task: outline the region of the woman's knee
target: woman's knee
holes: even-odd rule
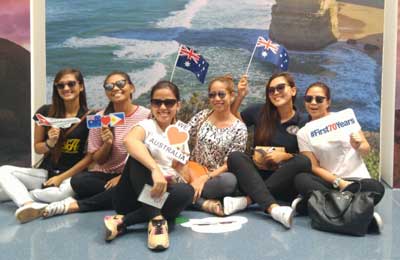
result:
[[[236,190],[237,184],[237,179],[233,173],[228,172],[221,174],[224,175],[220,177],[222,177],[220,188],[224,195],[225,196],[232,194]]]
[[[231,171],[231,168],[235,168],[239,165],[243,163],[243,161],[247,161],[248,159],[248,158],[247,154],[237,151],[233,151],[235,152],[230,153],[227,160],[228,169]]]
[[[294,166],[298,172],[308,173],[311,172],[312,168],[312,165],[310,159],[306,156],[302,154],[297,154],[293,159],[293,163],[296,165]]]

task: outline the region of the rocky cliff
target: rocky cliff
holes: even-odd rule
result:
[[[30,99],[30,53],[22,47],[6,39],[0,38],[0,145],[0,164],[12,162],[23,154],[30,154],[30,128],[31,122]]]
[[[338,28],[337,9],[338,9],[336,0],[276,0],[276,4],[272,8],[272,17],[269,34],[270,38],[279,43],[284,45],[287,49],[302,50],[315,50],[320,49],[337,40],[339,36]]]

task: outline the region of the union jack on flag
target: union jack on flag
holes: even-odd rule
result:
[[[283,45],[274,42],[267,38],[266,40],[263,36],[259,36],[256,45],[256,49],[255,56],[262,60],[275,64],[278,68],[284,71],[288,71],[289,61],[289,57],[287,52]]]
[[[205,79],[208,69],[209,64],[208,63],[204,58],[193,49],[189,47],[182,45],[181,46],[179,50],[179,56],[177,61],[176,66],[183,68],[192,72],[196,75],[197,79],[202,83],[204,83]]]

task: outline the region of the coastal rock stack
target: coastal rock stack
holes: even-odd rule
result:
[[[338,20],[337,15],[338,9],[336,0],[276,0],[276,4],[272,8],[272,19],[270,27],[269,35],[272,40],[284,45],[287,49],[302,50],[315,50],[320,49],[336,41],[339,35],[338,26]]]

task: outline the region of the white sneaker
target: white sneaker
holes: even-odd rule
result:
[[[293,221],[293,217],[295,212],[291,207],[287,206],[279,206],[272,208],[271,213],[272,218],[277,221],[284,225],[286,228],[290,229],[292,225]]]
[[[16,210],[15,215],[18,221],[22,224],[33,220],[37,218],[41,217],[44,210],[48,204],[47,204],[35,202],[28,204],[21,207]]]
[[[303,197],[299,196],[293,200],[291,204],[291,208],[295,211],[295,215],[297,215],[298,212],[297,209],[298,204],[302,201]]]
[[[247,208],[247,201],[246,197],[242,196],[243,197],[224,197],[223,202],[223,207],[225,216],[226,215],[230,215],[239,211],[243,210]]]
[[[368,231],[370,232],[379,234],[382,233],[384,224],[383,221],[382,217],[376,212],[374,212],[373,215],[373,217],[369,226],[369,230]]]
[[[51,217],[53,216],[67,214],[71,203],[75,202],[77,200],[73,199],[75,198],[69,197],[65,199],[60,201],[51,203],[44,209],[43,216],[45,218]]]

